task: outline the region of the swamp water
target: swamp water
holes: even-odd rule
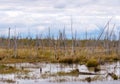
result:
[[[60,64],[44,63],[25,63],[11,64],[7,64],[7,66],[11,66],[15,67],[19,69],[22,69],[30,71],[31,72],[26,73],[18,72],[20,73],[6,74],[0,74],[0,84],[119,84],[120,82],[120,62],[115,62],[117,63],[107,63],[103,65],[100,66],[100,71],[98,72],[94,72],[93,70],[89,69],[84,65],[72,64],[73,65],[64,64]],[[69,73],[73,70],[79,70],[79,72],[90,73],[95,73],[91,75],[89,74],[62,74],[63,73]],[[115,81],[113,77],[109,75],[109,73],[113,73],[118,77]],[[57,73],[62,73],[60,74]],[[41,69],[43,70],[40,70]]]

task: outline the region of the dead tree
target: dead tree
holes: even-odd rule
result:
[[[17,38],[16,33],[16,29],[15,29],[14,42],[14,56],[16,59],[17,55]]]
[[[93,48],[93,53],[94,51],[98,45],[98,43],[105,31],[108,25],[111,20],[111,18],[106,24],[98,37],[95,43],[95,48]]]
[[[63,51],[62,46],[63,48],[63,34],[59,29],[59,48],[61,53]]]
[[[118,42],[118,46],[117,50],[119,58],[120,58],[120,31],[119,33],[119,37]]]
[[[63,42],[64,52],[64,56],[66,56],[67,49],[66,48],[66,37],[65,28],[64,26],[63,35]]]
[[[108,38],[110,38],[110,42],[109,47],[110,51],[109,52],[113,51],[115,48],[115,51],[117,51],[115,47],[115,41],[114,43],[115,37],[114,39],[115,33],[114,35],[115,24],[114,24],[110,33],[110,37]],[[113,36],[113,37],[112,38],[112,36]]]
[[[48,43],[49,51],[50,53],[51,41],[51,32],[49,27],[48,30]]]
[[[36,37],[36,46],[35,44],[36,52],[36,58],[38,56],[39,44],[39,38],[37,34]]]
[[[59,58],[57,55],[57,47],[56,49],[57,45],[56,40],[55,41],[54,36],[52,36],[53,44],[54,52],[54,56],[57,61]]]
[[[11,46],[10,39],[10,32],[11,28],[9,28],[8,31],[8,51],[10,48],[10,44]]]
[[[71,55],[74,55],[74,43],[73,30],[73,21],[71,16],[71,29],[72,41],[72,48]]]
[[[76,47],[77,43],[76,45],[77,41],[77,31],[75,31],[74,40],[73,44],[74,42],[73,46],[74,44],[74,55],[76,53],[76,49],[77,45]]]
[[[105,39],[104,43],[106,52],[106,54],[110,54],[110,51],[109,53],[110,49],[109,42],[110,44],[109,40],[110,42],[109,31],[109,21],[107,27],[106,32]]]
[[[106,54],[110,55],[111,51],[112,50],[114,50],[110,47],[112,47],[111,44],[112,40],[111,42],[112,38],[111,38],[114,31],[115,25],[115,23],[113,26],[111,31],[110,33],[109,23],[108,26],[106,33],[106,40],[105,38],[106,43],[105,41]],[[114,39],[115,39],[115,38],[114,37]],[[113,41],[114,41],[114,40],[113,39]]]

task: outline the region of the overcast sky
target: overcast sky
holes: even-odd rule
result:
[[[71,16],[73,20],[73,28],[74,32],[75,30],[79,33],[85,32],[86,30],[90,32],[94,32],[98,30],[104,26],[111,17],[112,19],[111,23],[110,21],[110,25],[112,28],[113,24],[116,24],[116,28],[115,31],[119,31],[120,21],[120,0],[0,0],[0,35],[3,35],[7,33],[8,32],[8,28],[11,27],[13,31],[16,27],[16,31],[23,34],[28,34],[29,31],[32,34],[43,33],[43,34],[47,32],[49,27],[50,29],[51,27],[51,31],[54,33],[60,29],[62,30],[64,28],[66,29],[66,33],[69,34],[70,34],[70,28]]]

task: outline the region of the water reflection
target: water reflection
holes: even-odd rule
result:
[[[116,62],[118,63],[106,63],[105,65],[101,65],[100,67],[100,71],[98,72],[94,72],[94,70],[89,70],[85,65],[71,64],[73,65],[63,64],[55,64],[49,63],[51,64],[47,63],[25,63],[11,64],[7,65],[10,66],[14,66],[19,69],[30,70],[30,72],[28,73],[20,73],[22,72],[11,74],[1,74],[0,77],[1,82],[0,83],[1,84],[5,82],[8,83],[13,82],[11,83],[22,84],[32,84],[36,83],[35,84],[41,83],[50,84],[48,83],[53,84],[60,82],[63,84],[79,84],[77,83],[82,84],[88,84],[87,80],[88,81],[92,83],[93,84],[97,84],[95,83],[102,84],[114,84],[112,83],[117,84],[120,82],[120,79],[116,80],[113,79],[109,74],[109,73],[113,73],[120,78],[120,62]],[[76,69],[80,70],[79,71],[79,72],[90,73],[96,73],[91,75],[87,74],[69,75],[59,75],[55,73],[61,72],[68,73]],[[98,74],[100,75],[95,75]]]

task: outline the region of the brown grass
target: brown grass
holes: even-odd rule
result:
[[[40,49],[38,51],[34,48],[29,48],[31,49],[26,48],[22,49],[24,48],[20,49],[17,50],[17,55],[15,58],[14,54],[14,50],[12,49],[9,50],[5,49],[0,49],[0,63],[11,63],[26,62],[52,62],[67,63],[69,64],[74,63],[78,63],[83,64],[87,63],[90,59],[94,59],[98,61],[98,62],[103,61],[101,62],[115,61],[120,60],[120,58],[114,51],[110,54],[107,54],[103,52],[100,52],[103,50],[104,52],[104,50],[100,48],[96,49],[98,52],[93,53],[92,54],[91,49],[82,48],[78,49],[80,48],[76,48],[76,51],[74,55],[71,55],[71,50],[69,49],[67,49],[66,55],[65,57],[65,52],[62,51],[57,49],[56,54],[57,58],[55,57],[55,53],[53,48],[52,47],[49,51],[49,48],[44,48],[44,50]]]

